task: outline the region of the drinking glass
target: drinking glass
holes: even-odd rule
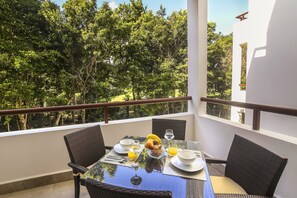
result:
[[[136,160],[140,152],[140,144],[139,140],[134,140],[133,144],[128,153],[128,157],[131,161],[135,161],[131,164],[132,166],[133,167],[138,167],[139,165],[137,161],[136,163]]]
[[[173,129],[166,129],[165,132],[164,138],[168,140],[168,147],[170,147],[170,140],[174,139],[174,136]]]

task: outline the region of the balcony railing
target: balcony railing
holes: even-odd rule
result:
[[[187,96],[183,97],[168,98],[150,99],[140,100],[128,101],[116,102],[98,103],[88,104],[70,105],[60,106],[44,107],[30,108],[20,109],[0,110],[0,116],[16,115],[21,114],[29,114],[42,113],[51,112],[70,111],[87,109],[91,109],[104,108],[104,119],[105,123],[108,123],[109,113],[108,108],[115,107],[134,105],[154,104],[159,103],[177,102],[182,101],[187,101],[192,100],[192,96]]]
[[[246,89],[246,84],[239,84],[240,88],[240,90],[245,91]]]
[[[244,108],[251,109],[253,110],[253,126],[252,124],[253,130],[259,130],[260,128],[260,113],[261,111],[279,114],[294,116],[297,116],[297,109],[289,108],[278,107],[274,106],[262,105],[258,104],[241,102],[233,101],[218,99],[201,97],[201,101],[214,104],[218,104],[227,105]]]

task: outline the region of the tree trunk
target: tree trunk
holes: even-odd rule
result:
[[[61,116],[61,126],[64,126],[64,116],[63,115],[64,113],[62,111]]]
[[[75,124],[75,110],[72,111],[72,116],[73,124]],[[73,105],[76,105],[76,101],[75,94],[73,94]]]
[[[80,111],[82,112],[81,117],[82,115],[82,123],[86,123],[86,111],[87,110],[83,109]]]
[[[181,102],[181,105],[180,112],[184,112],[185,106],[185,102]]]
[[[129,110],[130,110],[129,106],[126,106],[126,119],[129,119],[130,115],[129,117]]]
[[[168,104],[168,114],[172,113],[172,106],[170,102],[166,103]]]
[[[27,114],[19,114],[18,117],[19,122],[20,130],[26,130],[27,128],[26,124],[27,126]]]
[[[61,119],[62,115],[59,111],[57,114],[58,114],[54,123],[54,126],[58,126]]]
[[[132,99],[135,100],[136,98],[133,86],[132,88]],[[133,112],[134,110],[133,114],[134,112],[134,117],[138,116],[136,114],[136,105],[133,105]]]
[[[86,109],[82,109],[82,123],[84,124],[86,121]],[[83,103],[84,105],[86,101],[85,100],[85,92],[83,95]]]
[[[7,131],[10,132],[10,125],[8,121],[7,126]]]

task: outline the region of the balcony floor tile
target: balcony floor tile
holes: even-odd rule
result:
[[[73,198],[74,196],[74,186],[73,181],[66,181],[68,182],[63,182],[45,186],[17,192],[4,195],[1,195],[0,198],[50,198]],[[81,189],[80,198],[90,198],[87,191],[85,187],[81,186]]]

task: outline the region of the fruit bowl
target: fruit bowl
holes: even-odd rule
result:
[[[156,159],[161,159],[164,155],[165,157],[166,151],[165,149],[162,145],[161,150],[161,152],[157,154],[155,154],[153,150],[147,149],[146,150],[149,157]]]
[[[148,134],[146,138],[145,146],[147,153],[151,158],[158,159],[162,158],[165,154],[165,149],[162,145],[161,139],[156,135],[154,134]]]

